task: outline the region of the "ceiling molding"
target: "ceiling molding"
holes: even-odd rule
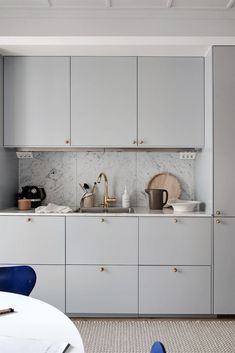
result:
[[[174,9],[173,8],[167,9],[135,9],[134,11],[131,9],[118,9],[112,10],[112,2],[111,3],[111,7],[103,9],[98,8],[96,9],[76,9],[54,8],[52,7],[48,9],[47,8],[23,9],[17,9],[1,8],[0,13],[0,18],[40,18],[38,19],[47,18],[81,18],[85,19],[102,18],[106,19],[119,18],[123,19],[128,18],[135,18],[178,19],[235,19],[235,10],[234,6],[231,10],[226,9],[218,11],[214,10],[185,10],[185,9],[174,11],[169,11]]]

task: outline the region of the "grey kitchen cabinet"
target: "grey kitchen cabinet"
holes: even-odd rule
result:
[[[235,216],[235,205],[234,201],[235,195],[234,181],[235,171],[234,165],[235,161],[234,152],[235,121],[234,117],[235,105],[235,69],[234,65],[235,59],[235,47],[223,47],[213,47],[213,64],[214,100],[213,98],[214,106],[214,214],[224,216]]]
[[[24,216],[0,216],[0,222],[1,245],[0,248],[0,263],[8,264],[12,263],[23,264],[25,263],[30,264],[65,264],[65,217],[43,216],[34,216],[30,217]]]
[[[98,314],[102,315],[109,314],[138,314],[138,217],[109,217],[85,216],[83,217],[68,217],[66,223],[66,298],[66,311],[69,313],[88,314]]]
[[[211,260],[212,228],[211,222],[211,218],[181,217],[154,217],[150,218],[146,217],[140,217],[139,222],[139,265],[206,265],[211,266]]]
[[[73,217],[67,218],[66,225],[66,260],[68,264],[106,264],[113,265],[117,264],[126,265],[138,265],[138,217],[90,217],[86,216],[84,217]]]
[[[234,255],[235,239],[235,206],[233,201],[235,196],[234,185],[235,170],[234,165],[235,162],[234,153],[235,142],[234,144],[235,126],[234,114],[235,108],[235,69],[234,65],[235,59],[235,46],[227,46],[217,47],[213,47],[213,101],[214,123],[214,214],[218,217],[214,221],[214,310],[215,314],[235,314],[235,277],[234,273],[235,265]]]
[[[34,268],[37,278],[35,287],[32,292],[31,296],[44,301],[55,306],[60,310],[65,311],[65,218],[52,216],[35,216],[31,217],[23,216],[0,216],[0,237],[1,241],[0,254],[0,262],[1,266],[21,265],[28,265]]]
[[[140,315],[179,314],[211,314],[211,262],[212,240],[212,231],[211,218],[179,217],[160,217],[154,218],[140,217],[139,222],[139,311]]]
[[[143,147],[204,147],[204,59],[197,57],[138,57],[138,138],[139,144]]]
[[[66,312],[69,313],[101,315],[113,314],[138,315],[138,266],[102,266],[102,263],[100,266],[90,265],[67,265],[66,270],[66,287],[67,291],[66,298]]]
[[[235,314],[235,258],[234,254],[235,244],[235,217],[231,217],[227,218],[216,218],[214,221],[214,314]]]
[[[211,314],[211,270],[209,266],[139,266],[139,314],[144,315],[185,314]]]
[[[137,137],[137,57],[71,57],[71,146],[87,146],[91,147],[102,146],[113,147],[118,146],[131,147],[136,145]]]
[[[4,57],[4,145],[11,147],[15,146],[52,147],[62,147],[69,144],[70,136],[70,57]]]

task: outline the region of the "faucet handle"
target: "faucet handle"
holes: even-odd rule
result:
[[[110,197],[108,196],[106,200],[109,202],[116,202],[117,201],[116,197],[112,196],[114,197]]]
[[[105,198],[105,202],[104,202],[106,206],[107,208],[109,204],[109,203],[114,202],[118,201],[117,200],[116,197],[109,197],[109,196]]]

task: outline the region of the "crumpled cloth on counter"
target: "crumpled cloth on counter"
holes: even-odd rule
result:
[[[36,208],[35,209],[35,213],[66,213],[73,212],[73,211],[70,207],[61,205],[57,205],[52,203],[50,203],[46,206],[40,206]]]

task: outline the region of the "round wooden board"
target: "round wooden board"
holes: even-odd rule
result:
[[[161,173],[156,175],[149,181],[148,186],[149,189],[166,189],[168,192],[168,200],[174,200],[179,198],[181,194],[181,186],[179,181],[177,177],[170,173]]]

